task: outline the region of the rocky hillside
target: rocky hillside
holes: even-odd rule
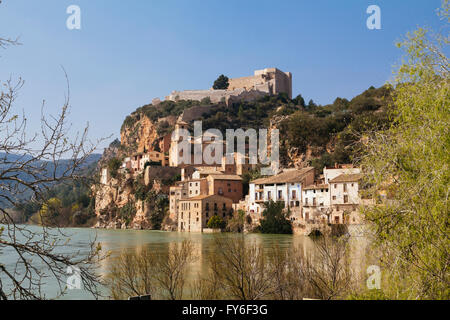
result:
[[[225,133],[226,129],[268,128],[280,130],[280,147],[282,167],[301,167],[312,165],[320,172],[324,166],[332,166],[335,162],[346,163],[353,161],[358,152],[358,143],[364,132],[380,128],[389,124],[387,113],[390,102],[391,90],[387,87],[370,88],[350,101],[338,97],[331,105],[319,106],[312,101],[306,104],[300,94],[294,99],[289,99],[286,95],[268,96],[253,102],[241,102],[228,105],[224,103],[212,104],[206,99],[202,101],[165,101],[155,106],[147,105],[139,108],[125,119],[121,129],[121,143],[112,144],[105,152],[103,164],[114,161],[120,164],[124,157],[136,152],[159,151],[163,137],[171,133],[178,118],[191,124],[196,120],[202,120],[204,130],[216,128]],[[95,210],[98,217],[97,227],[104,228],[167,229],[173,228],[172,222],[167,220],[168,202],[168,188],[180,176],[176,168],[161,168],[157,175],[149,179],[149,171],[136,178],[132,178],[130,174],[116,174],[107,186],[96,186],[93,190],[95,197]]]

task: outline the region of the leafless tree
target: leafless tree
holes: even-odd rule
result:
[[[10,210],[16,206],[24,195],[29,195],[36,203],[42,203],[49,188],[59,183],[80,177],[81,169],[89,156],[94,152],[101,141],[91,142],[88,138],[88,126],[80,133],[72,135],[68,117],[70,102],[69,82],[66,73],[67,87],[66,97],[59,114],[52,116],[46,115],[44,111],[45,102],[42,103],[40,132],[30,134],[27,125],[27,119],[23,112],[20,114],[16,112],[15,102],[24,83],[22,79],[15,80],[10,79],[0,83],[1,87],[0,92],[0,299],[42,299],[47,298],[41,287],[48,281],[55,281],[59,288],[58,295],[63,294],[67,288],[66,283],[68,267],[79,269],[79,274],[85,289],[97,297],[99,293],[97,287],[99,280],[94,269],[100,254],[100,246],[93,241],[83,252],[67,252],[68,237],[62,229],[52,228],[44,224],[40,227],[31,227],[16,224]],[[0,49],[19,44],[17,40],[0,38]],[[4,263],[6,256],[10,261],[13,256],[16,263]]]
[[[235,239],[227,237],[217,236],[215,239],[215,248],[213,253],[210,258],[210,266],[215,277],[225,293],[227,298],[243,300],[257,300],[267,298],[273,293],[273,289],[272,275],[266,258],[264,254],[262,246],[252,243],[246,242],[244,236]]]
[[[305,294],[309,295],[305,292],[306,288],[306,282],[302,274],[300,267],[302,264],[303,257],[299,250],[292,248],[284,250],[277,245],[273,245],[268,252],[269,268],[274,288],[272,296],[273,299],[282,300],[300,300],[304,298]]]
[[[165,252],[155,252],[148,248],[145,248],[138,252],[130,252],[124,251],[117,257],[113,259],[111,265],[107,278],[107,283],[111,293],[111,298],[118,300],[121,299],[126,299],[133,296],[151,295],[153,299],[181,300],[183,296],[186,282],[187,266],[196,259],[193,253],[193,244],[189,241],[184,241],[181,243],[173,243],[171,247]]]
[[[111,298],[115,300],[123,300],[133,296],[149,295],[154,296],[155,283],[154,279],[156,260],[155,254],[149,248],[145,248],[138,252],[123,251],[118,257],[113,258],[107,278],[107,283],[111,294]]]
[[[349,241],[348,237],[343,237],[337,238],[329,236],[323,236],[315,241],[316,250],[314,250],[304,258],[299,260],[299,266],[301,277],[305,280],[307,287],[306,292],[312,295],[308,298],[315,298],[325,300],[344,298],[346,294],[350,293],[353,287],[356,277],[351,267]]]
[[[171,300],[178,300],[182,299],[185,287],[187,270],[188,265],[196,259],[193,253],[193,244],[189,241],[183,241],[182,243],[173,245],[168,251],[162,253],[157,256],[156,265],[155,279],[161,290],[161,294],[163,298]]]

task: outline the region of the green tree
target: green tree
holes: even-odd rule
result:
[[[213,215],[209,220],[207,224],[208,228],[215,229],[221,229],[225,228],[226,224],[222,218],[216,215]]]
[[[292,234],[292,226],[291,222],[284,211],[284,202],[278,202],[270,201],[265,203],[265,208],[263,212],[263,218],[260,222],[260,229],[262,233],[273,234]]]
[[[213,89],[215,90],[219,90],[221,89],[223,90],[228,89],[229,85],[229,78],[225,76],[222,73],[215,81],[213,85]]]
[[[375,245],[380,247],[387,286],[382,289],[389,298],[420,299],[450,299],[449,265],[450,229],[448,196],[450,188],[450,152],[450,137],[449,133],[450,121],[450,84],[448,59],[445,54],[448,49],[448,38],[439,36],[430,37],[428,31],[420,28],[406,37],[398,46],[407,52],[403,63],[397,71],[395,81],[394,107],[391,113],[394,122],[390,128],[370,134],[366,140],[367,152],[362,161],[366,174],[367,185],[372,186],[373,197],[388,194],[388,199],[365,212],[366,218],[372,222],[375,236]],[[449,19],[448,12],[449,6],[448,1],[444,1],[442,14],[448,28]]]
[[[117,178],[118,174],[118,169],[119,169],[121,165],[121,161],[117,158],[112,158],[108,163],[108,169],[109,173],[113,178]]]

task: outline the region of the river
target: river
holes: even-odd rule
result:
[[[112,258],[124,250],[138,250],[144,247],[148,247],[157,252],[167,251],[172,243],[179,243],[185,240],[189,240],[193,243],[195,255],[199,258],[189,266],[189,275],[192,277],[202,271],[206,265],[207,258],[213,249],[213,239],[214,235],[210,234],[169,232],[138,230],[111,230],[80,228],[63,229],[63,231],[70,239],[65,248],[68,252],[86,252],[89,248],[89,243],[95,239],[101,244],[103,252],[110,252]],[[294,246],[304,252],[305,254],[314,250],[314,244],[312,239],[308,237],[297,235],[279,235],[249,234],[245,236],[246,241],[255,242],[266,247],[276,244],[281,248],[288,248]],[[17,256],[10,250],[4,248],[0,250],[0,262],[10,268],[16,263]],[[61,299],[92,299],[93,297],[86,291],[82,289],[74,289],[67,292]],[[57,292],[56,284],[49,280],[43,289],[49,299],[54,297]],[[101,262],[98,268],[99,274],[105,275],[111,262],[111,257]],[[227,234],[230,238],[242,236],[238,234]],[[108,295],[108,289],[102,288],[103,294]],[[361,241],[356,239],[357,244]],[[33,229],[39,227],[28,227]]]

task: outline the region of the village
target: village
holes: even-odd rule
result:
[[[226,141],[201,138],[181,135],[191,132],[192,127],[184,113],[177,119],[174,131],[166,135],[159,141],[158,148],[144,148],[144,152],[132,154],[124,158],[119,171],[130,180],[142,175],[146,185],[159,186],[159,190],[168,195],[169,204],[168,216],[173,226],[167,230],[183,232],[201,232],[206,233],[217,232],[219,228],[209,228],[208,223],[212,217],[218,217],[225,223],[238,213],[243,214],[247,231],[254,230],[259,224],[267,203],[272,201],[282,204],[292,224],[294,233],[307,235],[328,230],[333,226],[342,225],[349,227],[364,225],[361,213],[361,207],[372,205],[374,200],[364,198],[361,194],[361,169],[349,164],[336,164],[331,168],[324,167],[323,172],[317,172],[314,167],[307,167],[276,168],[273,175],[262,176],[244,183],[243,176],[249,172],[261,172],[261,167],[249,159],[250,142],[245,142],[244,150],[234,150],[233,144],[233,153],[224,154],[220,153],[219,161],[205,161],[202,150],[209,148],[213,143],[226,146]],[[255,71],[255,76],[231,79],[232,86],[230,90],[206,90],[175,92],[165,99],[200,99],[209,98],[218,99],[217,95],[228,100],[235,98],[236,90],[244,97],[251,99],[262,94],[271,95],[283,92],[291,96],[292,74],[282,72],[275,68]],[[101,170],[101,185],[109,185],[111,180],[110,171],[106,167]],[[179,175],[179,180],[164,188],[161,182],[164,178]],[[135,220],[146,220],[145,214],[138,214]],[[187,143],[190,148],[186,149],[179,147],[183,143]]]
[[[176,153],[179,149],[172,147],[179,142],[174,141],[168,155],[162,152],[152,151],[145,153],[139,153],[125,158],[119,170],[129,178],[143,175],[146,184],[161,185],[161,177],[179,173],[180,179],[166,189],[169,199],[169,219],[175,223],[177,232],[217,232],[207,226],[209,221],[213,216],[218,216],[225,222],[238,212],[244,212],[247,225],[250,230],[258,226],[267,202],[281,202],[288,213],[295,233],[308,234],[318,231],[322,232],[328,225],[362,225],[361,206],[373,205],[373,200],[363,198],[360,181],[362,177],[361,169],[349,164],[337,164],[331,168],[324,167],[323,172],[318,172],[312,167],[282,169],[275,175],[257,178],[248,182],[248,191],[244,193],[243,175],[258,168],[249,162],[249,158],[239,153],[233,153],[234,162],[230,164],[223,155],[220,165],[196,164],[180,164]],[[101,173],[101,183],[107,185],[111,179],[108,169],[104,168]]]

